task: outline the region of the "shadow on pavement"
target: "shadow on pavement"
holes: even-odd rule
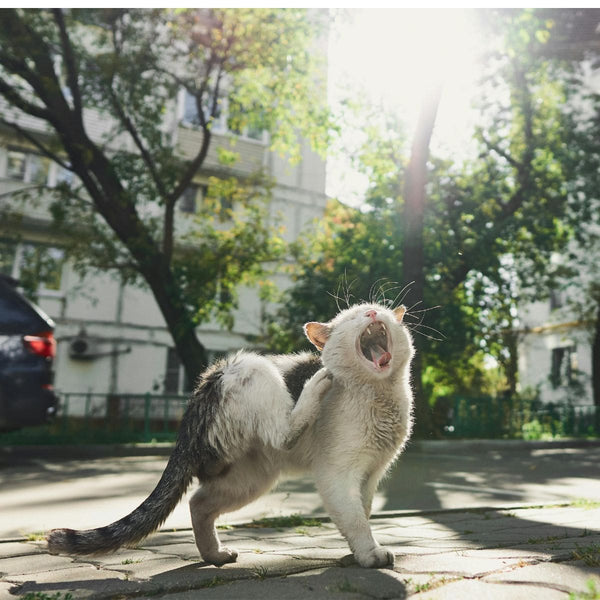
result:
[[[407,598],[406,586],[394,576],[392,571],[363,569],[357,566],[347,567],[338,566],[300,570],[288,569],[290,557],[281,557],[281,566],[272,561],[269,570],[215,567],[200,563],[191,564],[162,572],[142,581],[125,580],[116,578],[99,579],[93,577],[55,583],[38,583],[34,581],[27,581],[14,591],[20,595],[41,593],[48,594],[65,590],[66,585],[80,594],[103,598],[110,598],[117,594],[121,597],[144,594],[153,595],[177,594],[178,600],[197,598],[200,590],[211,589],[211,598],[267,598],[344,597],[348,594],[353,598],[372,598],[372,590],[376,589],[379,597]]]

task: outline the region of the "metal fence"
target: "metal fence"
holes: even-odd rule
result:
[[[188,396],[149,394],[61,393],[59,411],[55,419],[48,425],[0,434],[0,444],[122,443],[164,441],[174,441],[188,401]],[[594,405],[544,404],[538,400],[504,397],[454,397],[439,399],[434,410],[434,427],[438,435],[447,438],[517,438],[534,440],[565,436],[600,436],[600,411]]]
[[[60,407],[54,426],[56,434],[63,437],[79,437],[88,435],[92,438],[148,442],[154,440],[160,441],[175,439],[188,400],[188,396],[144,394],[61,393],[60,398]]]
[[[449,437],[474,438],[512,438],[539,439],[563,436],[592,436],[600,434],[600,412],[596,406],[588,404],[583,405],[543,403],[537,400],[505,397],[492,398],[488,397],[476,398],[459,397],[445,403],[443,420],[443,434]]]

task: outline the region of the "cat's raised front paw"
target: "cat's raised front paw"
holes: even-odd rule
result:
[[[331,373],[326,368],[322,368],[309,379],[305,386],[305,390],[315,397],[322,399],[325,394],[329,391],[333,380]]]
[[[393,568],[395,558],[393,552],[388,548],[381,546],[377,546],[367,553],[356,553],[355,558],[359,565],[365,568]]]

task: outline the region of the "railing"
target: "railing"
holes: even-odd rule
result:
[[[110,439],[116,441],[140,441],[147,442],[154,441],[174,440],[188,400],[188,396],[144,394],[61,393],[60,404],[54,427],[57,435],[61,437],[79,437],[87,435],[95,439]]]
[[[58,415],[51,424],[0,434],[0,444],[51,444],[120,443],[166,441],[174,441],[188,401],[188,396],[151,394],[61,393]],[[567,436],[600,436],[600,411],[594,405],[544,404],[536,400],[526,400],[522,398],[457,397],[439,399],[434,411],[435,429],[439,435],[448,438],[503,438],[536,440]]]
[[[537,401],[508,398],[474,398],[458,397],[449,402],[444,402],[438,411],[438,423],[442,424],[443,434],[450,437],[485,438],[512,438],[539,439],[563,436],[600,436],[600,412],[595,405],[587,404],[582,405],[543,403]]]

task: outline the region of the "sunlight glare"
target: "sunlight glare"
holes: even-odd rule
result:
[[[341,18],[332,30],[329,51],[330,103],[335,107],[343,98],[348,89],[361,90],[364,98],[386,110],[397,112],[406,126],[407,134],[412,135],[424,96],[437,84],[442,83],[442,96],[432,142],[432,149],[440,155],[464,153],[471,139],[474,115],[472,107],[472,100],[479,72],[477,57],[481,44],[473,11],[457,9],[358,9],[349,11],[349,22]],[[341,186],[356,185],[345,176]],[[328,191],[342,198],[335,186]],[[332,185],[337,177],[333,174]]]

